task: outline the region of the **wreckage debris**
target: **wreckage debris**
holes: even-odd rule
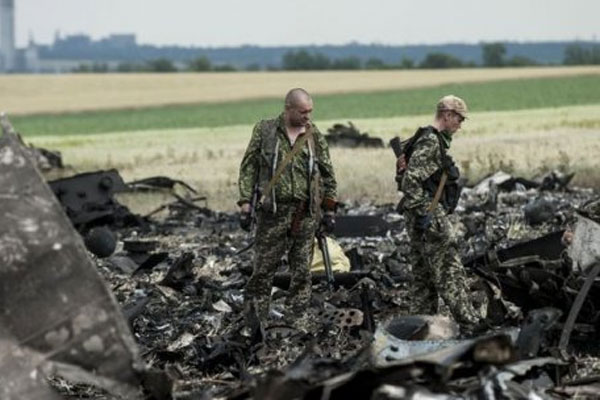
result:
[[[382,138],[371,137],[366,133],[362,133],[354,126],[352,122],[348,122],[348,126],[341,124],[335,124],[327,130],[328,133],[325,138],[329,146],[333,146],[354,148],[358,147],[381,148],[385,147]]]
[[[94,258],[93,267],[106,279],[123,311],[106,299],[107,289],[99,296],[85,274],[61,275],[46,254],[37,256],[36,268],[19,278],[28,293],[34,290],[45,301],[31,304],[48,311],[46,300],[63,292],[62,283],[78,293],[67,297],[74,313],[86,303],[86,315],[107,315],[104,327],[116,323],[113,338],[124,347],[133,346],[131,353],[101,353],[105,358],[86,357],[86,368],[106,362],[96,370],[128,388],[143,386],[155,395],[143,394],[143,398],[223,398],[232,399],[267,398],[331,399],[352,398],[480,398],[566,396],[579,388],[594,392],[593,369],[579,371],[577,378],[567,375],[578,365],[577,350],[597,357],[598,319],[600,285],[590,277],[593,267],[577,257],[594,247],[574,243],[567,251],[576,262],[572,264],[560,239],[574,207],[595,195],[589,190],[550,184],[542,195],[557,206],[555,215],[536,225],[526,224],[524,206],[540,198],[542,182],[510,177],[465,189],[454,218],[466,226],[465,240],[459,244],[468,269],[474,298],[487,294],[489,331],[485,337],[458,335],[456,325],[440,316],[407,316],[412,275],[403,216],[392,206],[354,205],[340,211],[337,235],[340,245],[350,260],[351,271],[335,273],[336,287],[329,292],[324,273],[313,273],[313,299],[304,317],[290,314],[285,302],[290,273],[285,258],[275,278],[270,323],[257,326],[257,336],[246,336],[243,321],[243,289],[252,270],[252,251],[236,254],[247,242],[247,235],[238,228],[236,215],[218,212],[195,203],[203,198],[176,197],[156,218],[145,220],[146,228],[127,225],[116,216],[82,217],[76,225],[83,236],[103,227],[116,235],[116,251],[106,258]],[[79,351],[79,341],[92,350],[98,345],[84,329],[85,340],[75,336],[59,303],[48,332],[41,335],[53,345],[64,344],[64,332],[74,336],[73,347]],[[81,213],[111,210],[83,205],[85,196],[101,203],[110,198],[98,185],[102,172],[84,178],[83,196],[68,197],[65,205]],[[69,369],[51,359],[55,369],[38,367],[37,348],[25,357],[34,364],[13,374],[0,374],[6,383],[25,382],[31,392],[49,389],[43,381],[33,382],[22,374],[36,370],[60,375]],[[20,265],[15,252],[20,247],[0,233],[1,257],[13,255],[9,265]],[[19,297],[2,290],[3,309],[19,310],[10,316],[20,318]],[[166,177],[154,177],[140,186],[172,188],[181,184]],[[38,342],[18,340],[12,331],[3,337],[27,353]],[[115,389],[97,375],[88,376],[88,384]],[[26,235],[33,235],[30,223],[18,217],[11,225],[22,226]],[[84,397],[77,385],[60,391],[72,397]],[[561,330],[569,333],[562,351],[555,352]],[[140,358],[156,370],[144,372],[130,364],[139,365]],[[574,236],[594,244],[593,235],[576,231]],[[0,168],[8,168],[1,162],[11,158],[0,148]],[[82,252],[81,239],[64,234],[75,244]],[[375,336],[382,345],[378,351],[370,344]],[[83,291],[95,301],[80,300]],[[7,205],[13,192],[0,198]],[[62,262],[60,272],[73,264]],[[129,325],[134,336],[122,332]],[[130,355],[139,351],[141,358]]]
[[[117,239],[114,233],[110,229],[105,226],[93,227],[85,236],[84,241],[86,248],[95,255],[101,258],[109,257],[115,251],[117,243]]]
[[[337,217],[335,228],[333,234],[337,237],[356,237],[379,236],[385,236],[391,228],[390,224],[380,216],[370,215],[343,215]]]
[[[524,207],[524,214],[526,222],[532,225],[538,225],[549,221],[555,217],[558,205],[555,201],[542,197],[540,198],[536,199]]]
[[[138,384],[137,371],[140,364],[139,353],[113,296],[96,271],[96,267],[86,253],[81,238],[66,219],[60,205],[37,171],[7,119],[3,117],[2,126],[4,133],[0,140],[0,204],[6,218],[12,218],[11,223],[3,223],[0,228],[1,268],[0,290],[2,314],[0,324],[18,345],[13,347],[13,357],[20,357],[21,352],[30,354],[28,374],[32,376],[46,368],[76,380],[86,380],[122,394],[133,395]],[[8,385],[7,390],[19,390],[9,394],[9,398],[23,398],[34,386],[23,387]]]
[[[176,185],[180,185],[192,193],[196,194],[197,192],[194,188],[185,182],[181,180],[172,179],[172,178],[164,176],[155,176],[129,182],[127,184],[130,189],[136,191],[150,191],[160,189],[166,189],[173,190]]]
[[[100,171],[85,173],[49,182],[50,187],[64,208],[67,215],[77,230],[84,233],[89,227],[104,225],[119,227],[143,225],[143,221],[140,217],[133,214],[124,206],[118,203],[113,197],[115,193],[127,191],[129,189],[115,169],[106,171]]]

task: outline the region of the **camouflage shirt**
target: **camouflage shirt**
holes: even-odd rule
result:
[[[253,130],[251,138],[241,163],[238,183],[240,196],[238,203],[251,202],[254,187],[257,182],[260,188],[264,189],[274,173],[274,166],[279,165],[293,147],[287,135],[283,114],[277,118],[270,120],[263,120],[256,124]],[[308,201],[310,197],[311,178],[309,180],[311,153],[308,140],[302,149],[290,162],[281,175],[274,187],[276,202]],[[337,195],[336,190],[336,182],[326,140],[314,124],[310,123],[313,131],[314,154],[312,158],[321,178],[322,197],[335,200]],[[314,173],[312,179],[315,179],[318,174]]]
[[[406,170],[402,179],[401,189],[404,194],[404,209],[423,216],[432,200],[431,196],[423,187],[424,182],[439,169],[442,168],[442,159],[440,146],[440,142],[436,134],[436,130],[432,129],[430,133],[424,134],[415,144],[414,150],[409,160]]]

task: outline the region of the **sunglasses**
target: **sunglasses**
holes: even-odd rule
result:
[[[466,118],[457,112],[453,110],[451,110],[453,114],[454,113],[457,117],[458,115],[459,121],[460,123],[464,122],[465,119]]]

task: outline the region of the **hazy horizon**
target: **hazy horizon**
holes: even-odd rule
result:
[[[31,33],[36,43],[48,44],[53,42],[56,31],[60,31],[61,35],[86,34],[96,40],[111,34],[134,33],[140,44],[204,47],[235,47],[245,45],[253,45],[262,47],[359,44],[376,44],[393,46],[493,42],[549,42],[579,40],[595,41],[600,30],[597,17],[600,13],[600,2],[574,0],[566,4],[560,0],[530,0],[526,3],[519,0],[506,0],[501,3],[491,4],[474,0],[456,0],[451,3],[429,0],[423,0],[417,4],[405,1],[374,0],[367,3],[353,4],[340,0],[307,0],[301,4],[287,4],[274,0],[256,0],[252,3],[224,0],[207,5],[191,0],[171,0],[166,6],[164,1],[148,0],[105,0],[101,2],[90,0],[61,0],[59,4],[46,0],[15,0],[16,38],[18,47],[25,46]]]

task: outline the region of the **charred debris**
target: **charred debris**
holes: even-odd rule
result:
[[[382,139],[380,138],[371,136],[365,132],[361,132],[350,120],[347,125],[337,123],[327,129],[327,134],[325,138],[329,146],[354,148],[358,147],[377,148],[381,148],[385,147]]]
[[[568,186],[572,176],[555,172],[531,181],[500,172],[465,190],[454,217],[465,238],[461,248],[475,303],[487,312],[487,330],[463,333],[448,316],[407,316],[408,291],[411,281],[408,238],[403,231],[403,216],[392,206],[346,205],[339,216],[335,234],[350,267],[335,270],[335,288],[329,290],[323,271],[313,272],[313,300],[308,320],[295,320],[283,306],[289,278],[284,259],[275,281],[270,325],[260,327],[258,335],[246,336],[242,316],[243,288],[251,272],[252,249],[245,251],[251,239],[238,228],[237,215],[209,210],[191,186],[165,176],[125,183],[116,170],[93,172],[47,182],[41,177],[34,158],[5,118],[0,143],[0,180],[3,221],[1,232],[0,397],[4,399],[49,399],[72,398],[113,399],[348,399],[500,399],[598,397],[600,393],[599,331],[600,327],[600,260],[600,221],[576,212],[576,206],[598,195],[591,190]],[[145,216],[135,214],[116,201],[113,194],[126,190],[170,190],[179,185],[187,194],[175,194],[172,202]],[[575,241],[567,249],[561,239],[566,226],[575,230]]]

